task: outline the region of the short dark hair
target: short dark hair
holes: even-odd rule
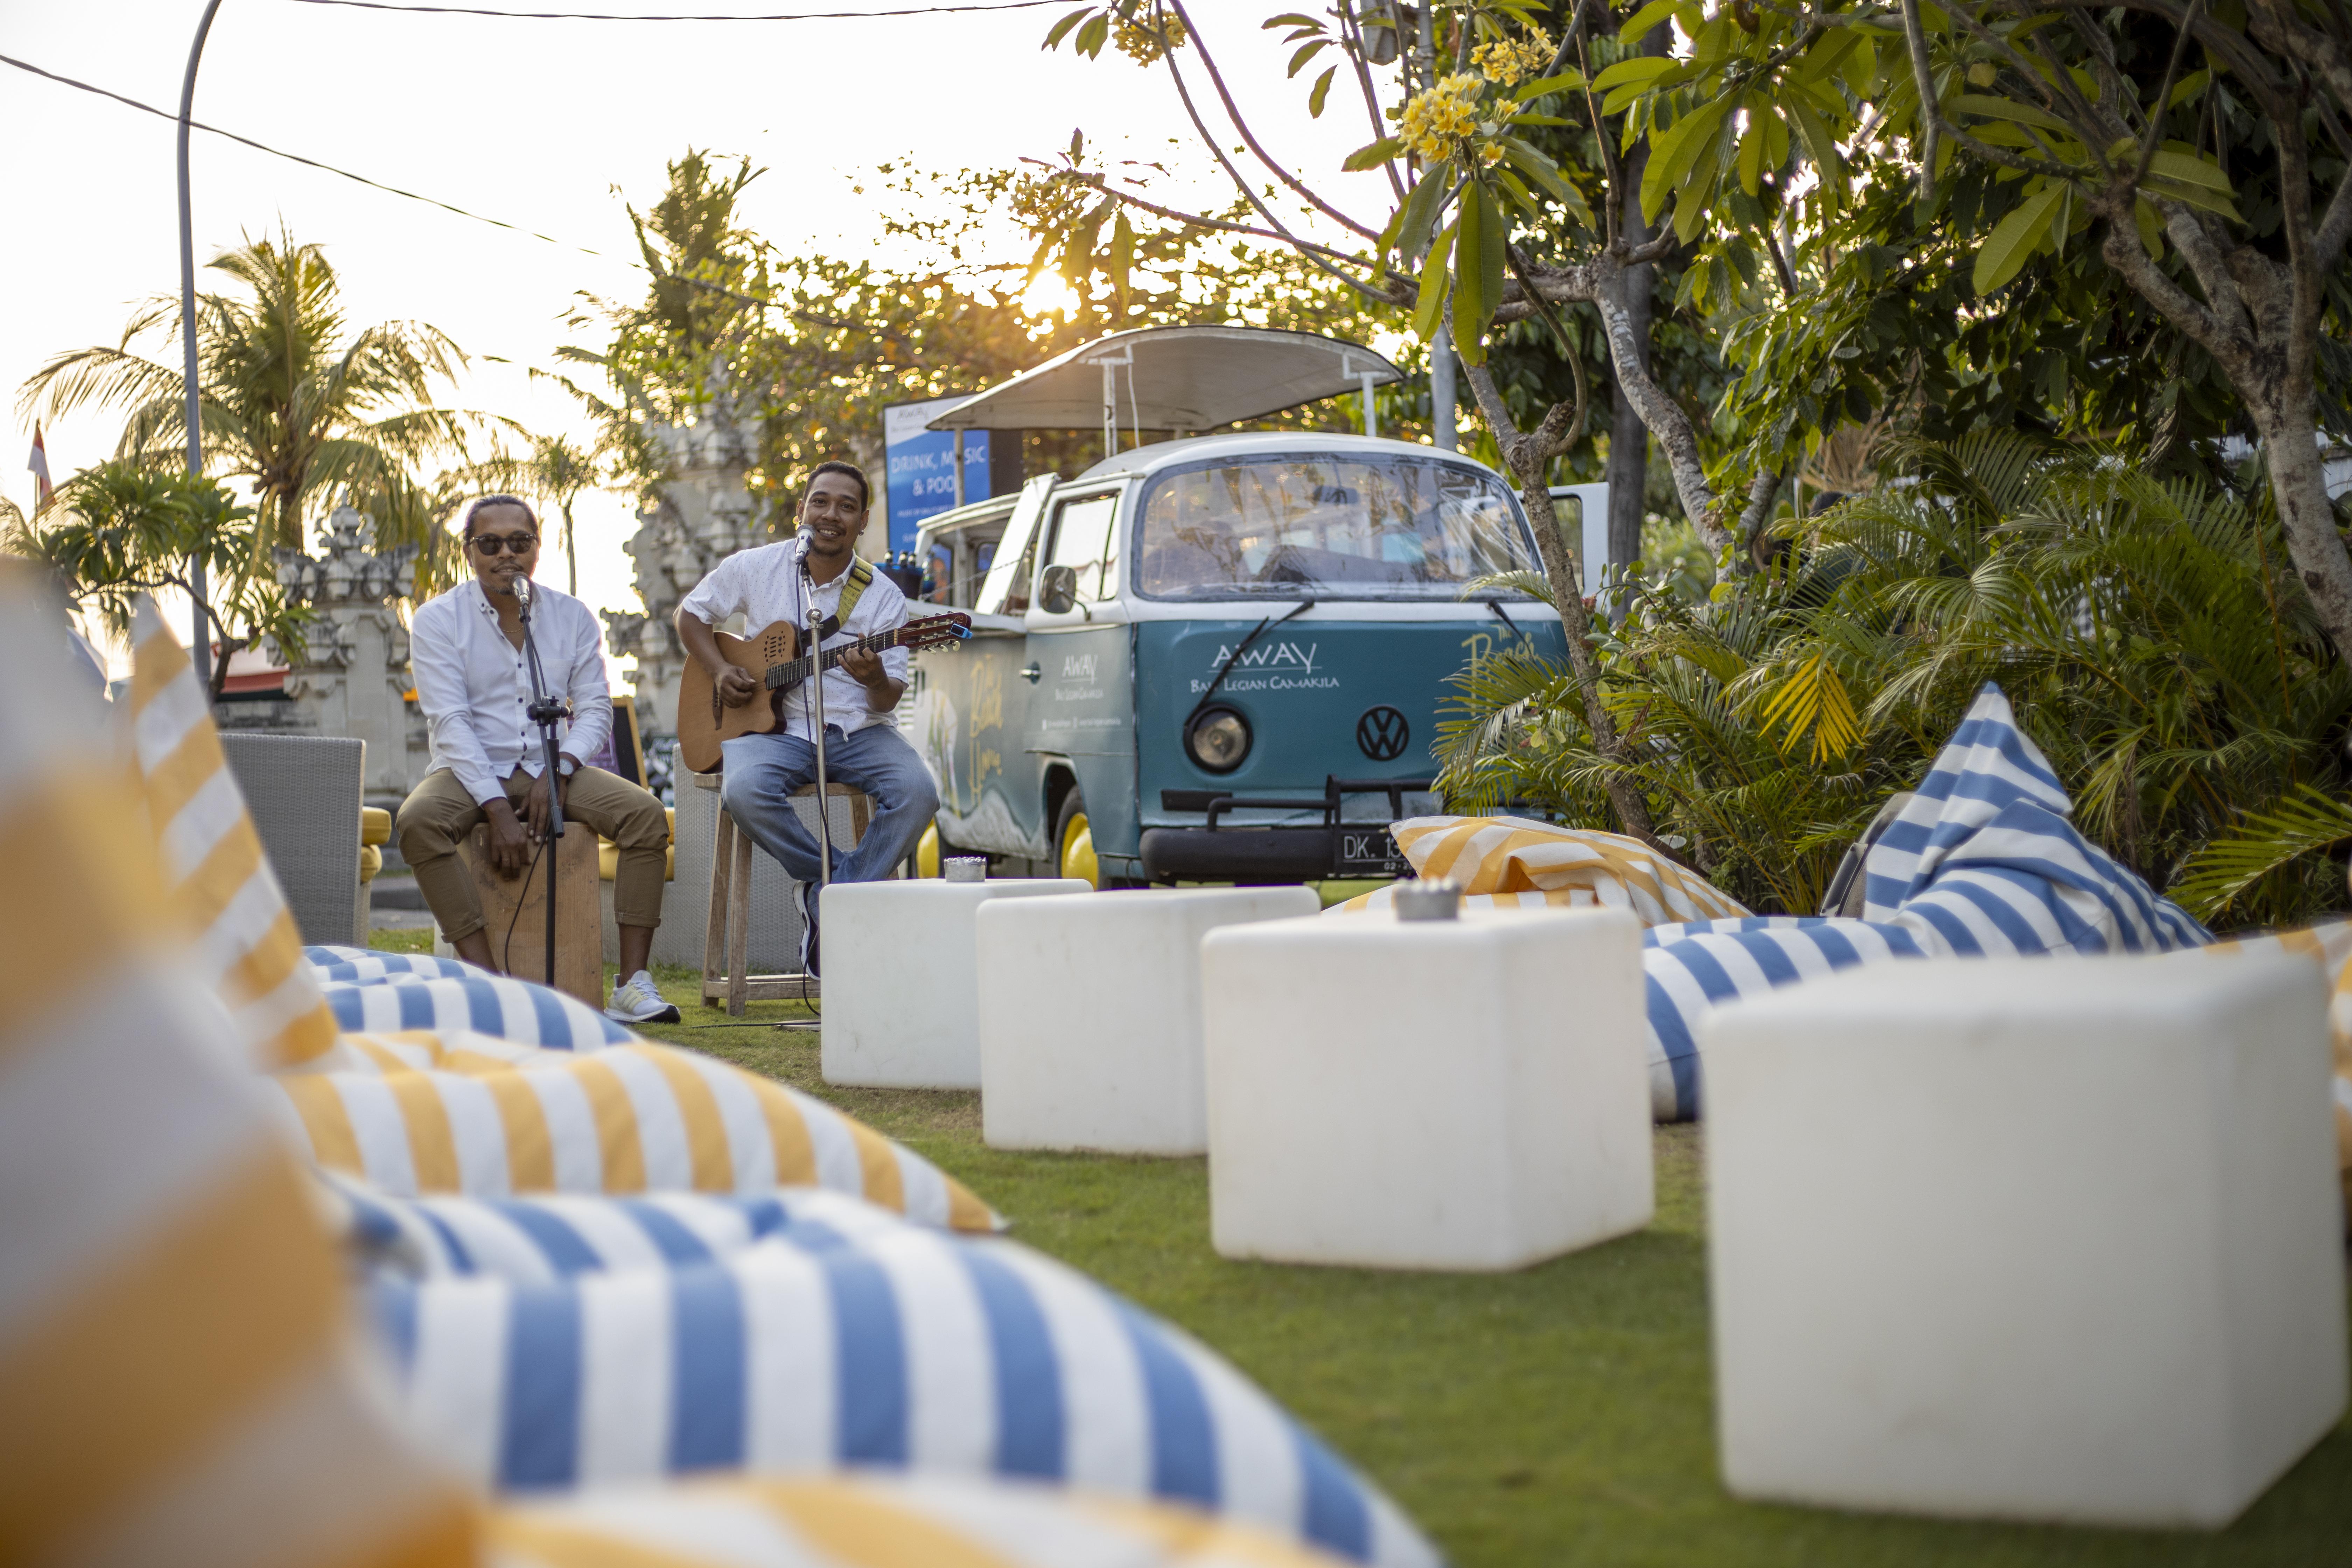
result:
[[[540,524],[534,510],[529,504],[517,496],[501,493],[478,498],[469,506],[465,515],[461,540],[469,542],[473,533],[476,518],[481,510],[497,506],[514,506],[523,510],[535,531]]]
[[[811,472],[809,482],[811,490],[817,478],[828,473],[845,474],[855,480],[859,487],[862,510],[870,509],[870,489],[866,477],[861,468],[845,461],[830,460],[818,464]]]

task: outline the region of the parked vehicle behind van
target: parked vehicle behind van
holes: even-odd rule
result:
[[[1565,655],[1559,616],[1525,595],[1468,586],[1490,574],[1538,565],[1529,526],[1507,482],[1475,460],[1417,444],[1339,434],[1263,433],[1167,440],[1121,452],[1071,479],[1034,478],[1015,496],[980,502],[929,520],[918,538],[928,600],[971,612],[976,637],[954,655],[917,660],[909,730],[940,788],[940,847],[1023,858],[1107,886],[1181,879],[1262,882],[1400,874],[1389,823],[1436,809],[1431,744],[1450,678],[1472,658],[1522,640],[1554,658]]]

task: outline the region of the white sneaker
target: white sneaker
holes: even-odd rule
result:
[[[679,1022],[681,1017],[679,1008],[662,998],[648,971],[640,970],[634,975],[615,983],[610,1005],[604,1010],[606,1016],[620,1022],[631,1024]]]

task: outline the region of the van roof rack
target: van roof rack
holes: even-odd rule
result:
[[[1279,412],[1300,405],[1405,379],[1397,366],[1374,351],[1338,339],[1286,330],[1204,325],[1153,328],[1118,332],[1070,351],[967,400],[929,422],[930,430],[1124,429],[1194,433]]]

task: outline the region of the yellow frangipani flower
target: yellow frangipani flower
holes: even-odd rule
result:
[[[1485,84],[1477,74],[1465,72],[1450,75],[1411,100],[1404,107],[1399,135],[1410,150],[1427,163],[1455,156],[1460,147],[1476,133],[1480,120],[1478,100]]]
[[[1486,80],[1509,87],[1547,68],[1554,58],[1557,46],[1541,32],[1528,39],[1498,39],[1474,48],[1472,59]]]

